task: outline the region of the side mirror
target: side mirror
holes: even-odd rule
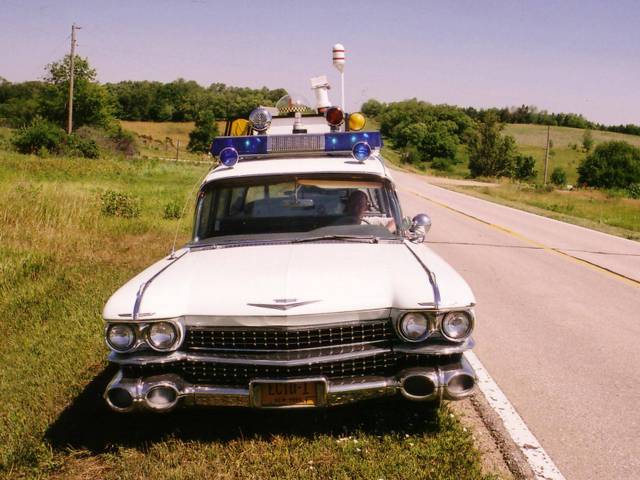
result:
[[[420,243],[424,242],[426,235],[429,231],[431,227],[432,223],[431,218],[426,214],[422,213],[417,215],[412,219],[411,224],[408,230],[409,232],[409,240],[414,243]]]

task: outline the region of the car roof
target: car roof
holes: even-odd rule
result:
[[[211,170],[204,180],[203,184],[222,179],[226,179],[251,176],[267,176],[276,175],[326,173],[365,174],[379,176],[393,181],[388,168],[384,165],[384,161],[380,155],[376,154],[371,156],[368,160],[361,162],[356,161],[353,157],[344,155],[291,156],[268,157],[252,159],[243,159],[231,168],[220,165]]]

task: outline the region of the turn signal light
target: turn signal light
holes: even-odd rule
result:
[[[348,116],[348,126],[350,131],[360,131],[365,127],[366,123],[366,119],[363,114],[359,112],[355,112]]]

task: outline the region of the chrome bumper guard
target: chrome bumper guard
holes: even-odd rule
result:
[[[121,371],[114,377],[107,387],[104,397],[108,405],[115,411],[122,412],[145,409],[158,412],[169,411],[179,406],[224,406],[266,408],[305,408],[338,406],[363,400],[393,395],[400,393],[406,398],[413,401],[430,401],[442,399],[457,400],[470,396],[475,389],[476,374],[463,356],[459,362],[433,367],[413,367],[400,371],[397,375],[389,377],[361,377],[335,380],[331,380],[321,377],[286,379],[261,379],[251,382],[248,388],[190,384],[175,374],[166,374],[142,378],[124,378]],[[320,397],[315,405],[306,405],[267,407],[259,405],[253,392],[257,385],[266,381],[277,383],[290,382],[325,382]]]

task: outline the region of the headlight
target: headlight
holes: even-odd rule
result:
[[[171,322],[158,322],[150,325],[148,330],[147,337],[149,343],[151,347],[157,350],[168,350],[172,348],[177,340],[178,336],[176,328]]]
[[[473,320],[472,316],[469,312],[462,311],[458,312],[451,312],[446,314],[442,321],[441,327],[441,331],[444,337],[453,341],[463,341],[470,335],[473,329]]]
[[[125,324],[113,324],[108,327],[106,337],[108,345],[114,350],[123,352],[132,348],[136,341],[136,337],[134,329],[130,326]]]
[[[403,316],[400,321],[400,332],[408,341],[419,341],[424,339],[428,334],[428,318],[423,314],[415,312],[410,312]]]

